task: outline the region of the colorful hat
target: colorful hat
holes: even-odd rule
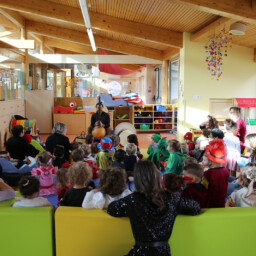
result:
[[[192,132],[188,132],[184,135],[184,139],[187,140],[191,140],[192,141],[193,140],[193,136]]]
[[[225,163],[227,158],[227,152],[226,145],[225,145],[223,140],[221,139],[215,139],[211,141],[210,140],[209,145],[206,146],[206,154],[209,160],[210,160],[216,163]]]
[[[110,138],[106,137],[104,137],[104,139],[103,137],[97,147],[102,150],[112,151],[114,147],[112,143],[112,140]]]
[[[161,138],[160,134],[153,134],[151,137],[151,139],[158,143],[161,139]]]
[[[120,137],[118,135],[114,134],[110,134],[110,135],[105,136],[108,137],[112,140],[112,142],[114,147],[117,147],[120,143]]]

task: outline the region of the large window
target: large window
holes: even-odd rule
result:
[[[169,77],[168,81],[169,85],[169,93],[168,102],[169,104],[173,104],[173,103],[177,102],[178,98],[179,77],[179,59],[172,61],[170,61],[169,66]]]

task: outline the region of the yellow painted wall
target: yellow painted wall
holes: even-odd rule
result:
[[[178,125],[179,131],[178,137],[181,138],[183,133],[187,131],[189,128],[198,127],[201,122],[205,120],[207,115],[209,114],[210,98],[251,98],[256,97],[256,63],[253,62],[254,53],[252,48],[248,48],[235,45],[228,49],[228,56],[224,57],[222,69],[223,73],[219,81],[215,79],[211,80],[211,77],[207,69],[207,65],[205,61],[206,56],[204,47],[206,43],[206,41],[194,43],[190,41],[190,33],[184,33],[183,40],[183,44],[184,48],[181,50],[180,59],[181,63],[180,64],[180,87],[183,92],[180,93],[179,104],[179,121]],[[200,99],[194,99],[193,95],[200,95]]]

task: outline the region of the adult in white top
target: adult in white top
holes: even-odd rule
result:
[[[121,194],[117,196],[113,196],[113,197],[107,194],[103,194],[102,192],[93,191],[87,192],[83,201],[82,206],[83,208],[90,209],[107,209],[109,204],[114,201],[118,200],[125,197],[130,194],[131,194],[131,191],[127,189],[125,189],[122,194]]]

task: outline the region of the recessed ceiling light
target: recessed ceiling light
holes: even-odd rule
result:
[[[230,28],[229,32],[233,34],[234,35],[245,35],[246,25],[246,24],[239,22],[235,22],[237,23],[233,23],[230,27]]]

